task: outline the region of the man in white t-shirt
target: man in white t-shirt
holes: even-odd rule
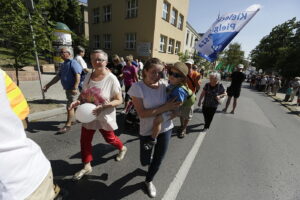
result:
[[[1,109],[0,116],[0,200],[24,200],[22,199],[30,200],[36,199],[47,200],[52,200],[55,196],[55,190],[59,188],[58,186],[55,188],[53,184],[53,177],[50,163],[43,153],[40,147],[34,142],[31,139],[27,138],[21,121],[13,111],[6,93],[6,89],[4,77],[0,70],[0,105]]]
[[[267,82],[267,77],[265,76],[263,76],[259,83],[260,87],[260,91],[265,91]]]
[[[74,59],[80,64],[84,72],[86,72],[86,73],[90,72],[90,69],[88,69],[87,65],[83,58],[85,54],[85,49],[83,47],[79,46],[77,46],[76,49],[76,55]]]
[[[143,62],[141,60],[137,63],[139,64],[139,68],[142,72],[144,66]]]
[[[77,46],[76,49],[76,55],[74,59],[79,63],[82,68],[83,72],[82,71],[80,81],[79,88],[81,92],[82,88],[82,85],[85,78],[85,74],[90,72],[92,71],[88,68],[86,63],[83,58],[85,54],[85,49],[83,47],[79,46]]]

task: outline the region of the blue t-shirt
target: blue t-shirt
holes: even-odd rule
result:
[[[180,102],[184,102],[187,98],[188,96],[188,92],[184,89],[182,87],[176,86],[170,84],[167,88],[167,92],[168,96],[167,95],[167,100],[171,100],[175,98],[176,96],[176,101]]]
[[[66,60],[61,66],[61,68],[58,74],[60,78],[61,82],[62,85],[65,90],[72,90],[74,87],[76,74],[81,74],[82,72],[82,68],[79,63],[75,60]]]

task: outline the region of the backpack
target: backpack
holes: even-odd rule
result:
[[[188,96],[184,102],[183,102],[182,106],[191,107],[193,104],[194,106],[194,104],[196,100],[196,96],[191,89],[184,85],[180,85],[182,86],[177,86],[173,88],[172,89],[170,92],[170,93],[176,88],[180,87],[185,90],[188,94]]]
[[[191,89],[184,85],[183,85],[179,87],[183,88],[186,92],[187,90],[188,96],[185,101],[184,101],[182,106],[186,106],[189,107],[193,106],[196,100],[196,96]]]

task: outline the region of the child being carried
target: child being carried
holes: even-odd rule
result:
[[[168,72],[169,76],[169,84],[167,88],[167,101],[176,99],[175,100],[182,103],[180,107],[180,108],[177,109],[172,111],[171,112],[166,118],[167,114],[161,114],[157,115],[153,121],[153,125],[152,134],[148,142],[147,141],[144,145],[145,150],[151,150],[156,143],[157,138],[161,130],[161,126],[163,121],[168,120],[170,120],[178,116],[181,116],[181,110],[185,110],[193,105],[196,99],[195,94],[188,88],[187,83],[188,68],[185,64],[181,62],[178,62],[171,66]],[[164,119],[167,118],[169,119]]]

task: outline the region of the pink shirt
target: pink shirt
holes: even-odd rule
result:
[[[124,81],[125,86],[130,86],[135,82],[136,82],[135,78],[134,78],[136,73],[136,69],[133,65],[129,66],[125,65],[127,66],[124,66],[123,71],[122,69]]]

